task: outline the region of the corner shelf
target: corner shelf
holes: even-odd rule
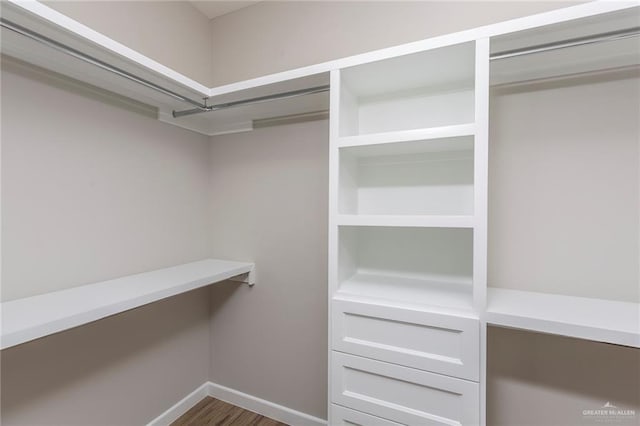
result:
[[[329,84],[328,66],[314,66],[224,86],[210,88],[185,76],[57,11],[37,1],[8,0],[2,3],[2,17],[14,24],[124,71],[133,74],[139,78],[196,101],[207,98],[209,106]],[[5,28],[1,30],[1,53],[31,66],[51,72],[60,77],[87,85],[96,93],[96,88],[118,95],[123,103],[148,106],[160,121],[210,136],[224,133],[253,130],[254,121],[295,114],[314,113],[328,109],[328,93],[322,93],[227,109],[209,113],[174,118],[171,111],[192,109],[193,105],[161,93],[85,62],[32,39]]]
[[[85,324],[150,303],[242,275],[237,280],[253,284],[254,263],[239,262],[213,259],[204,260],[102,282],[67,289],[50,293],[4,302],[0,306],[0,315],[2,319],[0,348],[4,349]]]
[[[489,288],[486,318],[488,324],[597,341],[640,348],[640,304],[627,302],[551,294],[498,288]]]

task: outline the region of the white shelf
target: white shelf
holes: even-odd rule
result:
[[[203,97],[210,97],[207,104],[212,105],[329,84],[328,67],[311,68],[303,72],[294,72],[282,77],[263,78],[258,81],[242,82],[231,87],[209,88],[62,14],[37,1],[10,0],[2,4],[3,18],[45,37],[74,49],[200,103]],[[212,135],[252,129],[254,120],[321,111],[328,109],[328,96],[327,92],[183,117],[173,118],[172,111],[194,109],[193,105],[173,98],[82,61],[3,27],[1,34],[1,50],[3,54],[66,77],[119,95],[156,108],[159,120],[207,135]]]
[[[164,269],[148,272],[31,297],[5,302],[0,305],[2,322],[1,350],[39,338],[85,324],[156,301],[244,274],[250,275],[242,280],[252,284],[254,264],[250,263],[212,259],[208,259]]]
[[[338,215],[336,221],[338,226],[369,226],[392,227],[428,227],[451,228],[473,228],[474,224],[474,216],[430,216],[408,215],[352,215],[346,214],[344,215]]]
[[[489,288],[486,319],[489,324],[591,340],[636,347],[640,347],[640,304],[607,300],[495,288]]]
[[[491,66],[491,84],[496,85],[555,77],[640,65],[640,45],[637,36],[625,39],[589,44],[539,53],[492,61]],[[571,39],[637,27],[640,20],[640,9],[634,8],[614,12],[602,15],[537,27],[528,30],[509,33],[492,38],[491,43],[492,53],[500,52]]]
[[[449,282],[385,275],[381,275],[362,273],[358,273],[340,284],[336,296],[345,300],[352,300],[385,304],[390,306],[419,307],[426,307],[449,312],[453,311],[472,312],[472,283]]]
[[[475,123],[462,124],[419,129],[405,130],[352,136],[340,137],[338,145],[342,148],[366,146],[402,142],[432,140],[431,145],[433,151],[452,150],[457,148],[449,141],[439,139],[453,138],[465,136],[473,136],[475,133]]]

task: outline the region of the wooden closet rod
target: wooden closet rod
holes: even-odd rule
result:
[[[633,28],[622,30],[603,33],[554,42],[542,44],[516,49],[498,52],[491,54],[490,59],[493,60],[505,59],[525,55],[560,49],[577,46],[590,44],[609,41],[619,40],[640,35],[640,27],[633,27]]]
[[[328,91],[330,85],[325,85],[279,93],[253,98],[212,105],[207,105],[207,98],[202,102],[196,101],[129,72],[57,41],[28,29],[3,18],[0,18],[0,26],[63,53],[139,84],[177,100],[191,104],[197,108],[181,111],[172,111],[175,118],[199,113],[220,110],[245,105],[260,103],[272,100],[289,98]]]

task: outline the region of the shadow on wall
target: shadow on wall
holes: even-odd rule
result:
[[[577,339],[492,327],[488,329],[487,424],[494,426],[532,425],[581,425],[600,424],[606,421],[622,425],[636,425],[640,419],[640,349]],[[592,412],[602,409],[607,403],[621,410],[634,410],[635,414],[600,418]]]
[[[208,349],[209,287],[167,299],[120,314],[2,351],[2,424],[78,424],[143,424],[154,418],[205,381],[208,373]]]

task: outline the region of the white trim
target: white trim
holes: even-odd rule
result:
[[[208,392],[209,382],[205,382],[195,390],[175,404],[146,425],[149,426],[167,426],[179,418],[200,401],[209,395]]]
[[[327,426],[327,421],[292,409],[230,388],[210,382],[208,382],[208,395],[221,400],[270,418],[290,425],[301,426]]]
[[[147,424],[147,426],[167,426],[176,420],[203,399],[209,396],[281,422],[291,425],[300,426],[327,426],[327,421],[292,409],[230,388],[209,381],[204,383],[192,392]]]

